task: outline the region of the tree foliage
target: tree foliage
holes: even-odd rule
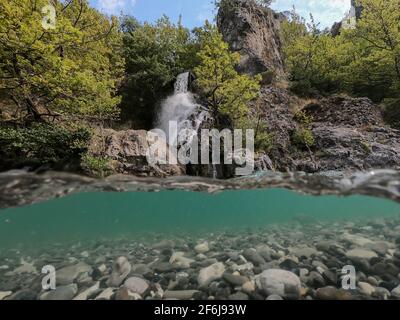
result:
[[[354,29],[342,30],[339,36],[333,37],[328,33],[319,31],[316,25],[312,23],[308,25],[293,12],[290,20],[283,25],[284,51],[286,63],[294,91],[303,95],[322,94],[343,91],[359,96],[368,96],[375,101],[381,101],[385,99],[399,96],[400,68],[400,31],[399,27],[400,15],[400,2],[396,0],[359,0],[358,4],[364,6],[361,18]]]
[[[36,169],[43,166],[51,168],[64,169],[68,168],[76,170],[79,165],[79,160],[82,154],[86,152],[90,138],[90,134],[88,130],[82,127],[77,127],[73,129],[69,129],[55,125],[40,123],[36,123],[29,127],[21,128],[0,127],[0,170],[5,170],[11,168],[20,168],[27,167],[32,169]]]
[[[56,11],[55,29],[45,29],[41,23],[45,16],[41,10],[50,3],[46,0],[1,0],[0,8],[0,90],[14,105],[13,118],[27,120],[42,121],[46,118],[74,116],[103,119],[116,118],[119,112],[117,106],[121,99],[114,94],[123,70],[123,60],[120,53],[121,45],[121,35],[116,17],[109,19],[88,5],[87,0],[51,1]]]
[[[198,56],[200,63],[194,70],[197,77],[197,82],[207,106],[211,111],[218,126],[219,115],[226,115],[234,120],[238,120],[247,114],[249,102],[258,97],[260,86],[260,77],[251,78],[247,75],[240,75],[234,68],[239,62],[240,57],[238,53],[233,53],[229,51],[228,44],[224,42],[222,36],[219,32],[216,27],[207,22],[203,28],[197,30],[199,40],[201,47]]]

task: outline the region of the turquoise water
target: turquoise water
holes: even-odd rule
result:
[[[388,200],[364,196],[339,197],[333,196],[317,196],[302,195],[289,190],[277,189],[229,191],[213,194],[178,191],[115,193],[82,193],[38,204],[23,207],[0,210],[0,248],[19,246],[35,247],[56,242],[70,241],[155,233],[192,233],[260,227],[275,223],[285,223],[295,219],[310,220],[328,220],[339,221],[344,219],[397,216],[400,214],[400,204]]]

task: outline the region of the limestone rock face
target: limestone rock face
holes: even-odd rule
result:
[[[275,169],[279,171],[294,171],[317,172],[334,170],[345,171],[354,171],[390,168],[396,169],[400,168],[400,131],[391,128],[384,124],[380,107],[367,98],[355,98],[336,95],[307,104],[302,108],[313,121],[311,128],[316,143],[311,147],[313,161],[310,157],[309,151],[300,149],[292,142],[292,135],[299,127],[294,118],[295,110],[304,103],[285,89],[270,86],[261,88],[261,98],[263,102],[262,112],[264,121],[269,125],[268,130],[274,137],[274,144],[272,149],[268,154]]]
[[[278,171],[289,171],[293,163],[290,154],[292,153],[291,148],[291,134],[296,128],[296,124],[293,118],[293,107],[299,104],[298,99],[294,96],[286,89],[270,86],[261,87],[260,100],[262,103],[262,118],[268,125],[268,132],[273,138],[273,149],[267,154],[271,161],[267,170],[274,169]]]
[[[352,127],[371,126],[379,126],[383,125],[383,120],[380,108],[368,98],[353,98],[337,95],[324,99],[316,103],[311,103],[304,108],[304,111],[311,116],[315,122],[322,122],[337,125],[347,125]]]
[[[351,6],[350,10],[348,14],[343,20],[339,22],[335,22],[331,29],[331,33],[334,37],[340,34],[342,29],[345,29],[354,26],[354,22],[355,24],[362,16],[363,7],[362,5],[358,5],[356,0],[351,0]]]
[[[149,148],[149,143],[147,140],[147,131],[143,130],[130,130],[116,131],[112,129],[105,129],[102,133],[106,136],[102,142],[101,139],[93,139],[90,149],[91,149],[93,154],[96,154],[96,150],[100,149],[101,144],[105,144],[105,156],[112,160],[114,169],[117,173],[148,177],[148,176],[161,177],[184,175],[186,172],[185,166],[172,164],[154,165],[149,163],[147,159],[146,154]],[[163,151],[168,155],[167,149]],[[166,148],[169,146],[165,143]]]
[[[224,39],[229,45],[231,50],[241,54],[241,61],[237,71],[254,75],[255,74],[267,71],[273,71],[278,74],[283,74],[283,61],[281,52],[282,44],[279,32],[281,23],[285,18],[283,14],[275,13],[273,10],[261,7],[253,0],[231,0],[222,2],[217,19],[217,24],[222,34]]]
[[[306,112],[314,119],[313,129],[312,129],[315,140],[316,159],[319,171],[334,170],[364,170],[388,168],[400,168],[400,131],[392,129],[384,125],[381,113],[380,108],[367,98],[355,98],[335,96],[322,100],[317,104],[310,105],[305,108]]]
[[[357,5],[357,1],[355,0],[351,0],[351,5],[354,9],[355,7],[356,18],[359,19],[361,18],[362,13],[363,9],[362,5]]]

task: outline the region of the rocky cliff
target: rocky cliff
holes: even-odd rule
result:
[[[117,131],[110,129],[105,129],[102,134],[102,137],[98,136],[94,136],[89,152],[93,156],[98,156],[107,157],[110,161],[113,167],[114,173],[125,174],[146,177],[161,177],[185,175],[186,171],[186,166],[169,164],[161,165],[154,165],[149,163],[146,156],[149,146],[147,139],[147,132],[143,130],[131,130]],[[168,155],[167,149],[161,151]],[[166,148],[169,146],[165,143]]]
[[[363,6],[357,4],[357,0],[351,0],[351,7],[355,9],[355,14],[357,19],[360,19],[362,14]]]
[[[367,98],[353,98],[342,96],[334,96],[306,106],[304,110],[314,119],[312,130],[315,140],[313,151],[316,163],[316,171],[337,170],[351,171],[358,170],[365,170],[381,168],[400,168],[400,131],[392,129],[385,125],[379,107]],[[294,161],[296,169],[300,170],[313,171],[309,167],[309,157],[303,153]]]
[[[313,101],[309,103],[295,96],[285,89],[272,86],[264,86],[261,92],[263,118],[268,125],[268,131],[273,137],[273,146],[268,155],[272,162],[272,167],[279,171],[298,171],[315,172],[335,170],[344,171],[360,171],[372,169],[387,168],[400,169],[400,132],[385,125],[379,106],[375,104],[368,98],[353,98],[341,95],[337,95]],[[315,141],[314,145],[309,150],[299,147],[294,141],[293,137],[299,126],[295,119],[295,113],[302,109],[312,120],[310,128]],[[266,157],[263,152],[260,157]]]
[[[334,23],[334,24],[331,29],[331,33],[334,37],[335,36],[339,35],[342,29],[345,28],[350,28],[354,27],[354,26],[361,17],[363,9],[362,5],[358,5],[356,0],[351,0],[351,7],[349,12],[345,18],[342,21]]]
[[[400,132],[390,128],[383,122],[380,107],[367,98],[354,98],[343,96],[334,96],[309,102],[295,96],[283,85],[263,85],[261,95],[263,119],[268,126],[268,131],[273,137],[273,148],[266,155],[263,151],[258,158],[259,168],[263,168],[267,157],[268,167],[281,171],[291,171],[300,170],[310,172],[333,170],[349,171],[382,168],[400,168]],[[252,0],[231,0],[222,2],[218,15],[218,26],[224,38],[229,44],[232,50],[239,52],[242,57],[239,70],[249,74],[262,73],[271,69],[284,75],[284,69],[280,28],[284,16],[259,6]],[[313,120],[310,128],[316,143],[308,150],[300,149],[293,141],[293,135],[300,126],[295,120],[295,113],[302,109]],[[362,8],[352,0],[352,13],[356,19],[360,19]]]
[[[217,18],[217,24],[222,34],[224,39],[229,45],[231,50],[241,54],[241,61],[238,68],[240,72],[255,74],[270,71],[279,74],[283,74],[283,61],[281,52],[282,44],[279,32],[281,23],[284,18],[284,16],[269,9],[258,6],[254,0],[226,0],[221,2]]]

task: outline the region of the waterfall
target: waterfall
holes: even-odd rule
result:
[[[202,123],[209,117],[208,111],[203,107],[195,102],[194,95],[188,90],[190,73],[186,72],[179,75],[176,80],[174,94],[170,96],[162,102],[160,112],[158,116],[157,128],[162,129],[166,134],[169,140],[169,125],[170,121],[176,121],[178,125],[178,134],[182,133],[182,135],[178,137],[179,143],[175,140],[170,142],[170,145],[181,144],[182,140],[186,140],[186,142],[190,142],[193,137],[193,131],[198,132]],[[176,133],[172,132],[172,137],[176,137]]]
[[[189,92],[188,91],[189,79],[190,73],[188,72],[186,72],[179,75],[178,76],[175,83],[174,88],[174,94],[185,93]]]

